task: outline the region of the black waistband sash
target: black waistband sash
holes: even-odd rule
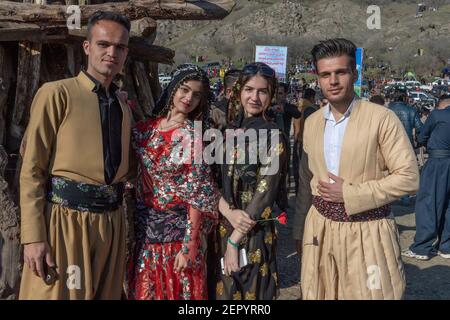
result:
[[[444,149],[436,149],[432,150],[427,150],[427,152],[429,156],[429,158],[450,158],[450,150]]]
[[[102,213],[114,211],[118,209],[122,203],[123,200],[124,184],[120,183],[109,185],[97,185],[77,182],[63,177],[52,176],[49,182],[47,197],[48,201],[74,210],[86,212]]]
[[[177,241],[181,241],[184,239],[188,221],[188,211],[187,207],[180,205],[175,206],[169,209],[161,210],[155,208],[149,207],[142,203],[138,202],[136,208],[134,219],[135,223],[135,236],[138,242],[142,244],[163,243]]]

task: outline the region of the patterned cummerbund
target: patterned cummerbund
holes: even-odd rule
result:
[[[344,203],[332,202],[326,201],[321,197],[317,196],[313,196],[313,205],[321,215],[331,220],[339,222],[361,222],[365,221],[380,220],[390,215],[391,209],[389,204],[382,206],[378,208],[352,215],[347,215],[345,208]]]
[[[186,206],[178,205],[168,209],[162,210],[150,207],[142,203],[138,202],[136,206],[136,210],[134,216],[135,235],[138,242],[142,244],[161,243],[177,241],[181,241],[184,239],[187,224],[188,210]]]
[[[49,182],[47,196],[48,201],[74,210],[86,212],[101,213],[109,212],[117,210],[123,202],[124,183],[120,183],[109,185],[97,185],[77,182],[63,177],[56,176],[52,176]]]

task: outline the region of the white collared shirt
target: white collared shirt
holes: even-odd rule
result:
[[[339,176],[339,171],[341,151],[344,136],[347,124],[354,105],[357,100],[356,95],[349,107],[343,116],[339,121],[336,121],[332,112],[330,102],[323,108],[323,113],[325,120],[324,143],[324,154],[327,167],[328,171],[332,173],[337,176]],[[329,182],[333,182],[331,178]]]

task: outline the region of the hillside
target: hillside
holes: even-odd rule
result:
[[[332,37],[344,37],[353,40],[357,45],[365,48],[367,56],[375,63],[389,63],[394,70],[413,69],[422,74],[426,74],[438,70],[445,65],[450,57],[450,0],[404,1],[350,0],[333,1],[329,0],[261,0],[236,0],[237,4],[232,13],[223,20],[219,21],[158,21],[158,43],[176,50],[176,63],[192,60],[191,56],[207,55],[209,60],[225,58],[252,60],[254,44],[285,45],[289,47],[290,63],[294,63],[296,58],[308,58],[313,44],[319,40]],[[367,11],[367,6],[377,4],[381,10],[381,29],[369,30],[366,22],[370,15]],[[419,1],[437,7],[437,11],[425,11],[422,18],[414,18]],[[419,49],[424,49],[424,56],[415,56]]]

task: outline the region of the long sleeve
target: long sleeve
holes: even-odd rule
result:
[[[272,130],[271,135],[270,144],[268,143],[270,161],[269,163],[260,167],[260,169],[257,180],[256,189],[251,201],[246,207],[244,211],[249,214],[252,219],[257,220],[268,217],[264,216],[269,212],[270,213],[273,205],[278,195],[278,191],[283,173],[282,169],[286,160],[286,150],[284,142],[279,130]],[[276,170],[271,171],[274,169],[273,164]]]
[[[352,215],[388,204],[406,194],[412,194],[417,191],[419,184],[419,176],[417,160],[407,135],[399,119],[392,112],[388,112],[382,121],[378,130],[378,142],[381,154],[385,162],[388,175],[378,180],[372,180],[354,184],[344,181],[343,190],[344,201],[347,214]]]
[[[22,244],[45,241],[47,240],[44,212],[46,200],[46,186],[48,179],[52,155],[59,127],[64,118],[65,108],[64,94],[58,90],[58,88],[49,84],[45,84],[35,95],[31,108],[30,120],[26,132],[24,143],[24,147],[23,162],[20,175],[20,197],[21,219],[21,240]]]
[[[298,108],[293,105],[289,104],[285,104],[285,112],[287,113],[293,118],[297,119],[301,117],[301,113],[298,109]]]
[[[429,116],[424,125],[419,135],[418,136],[418,141],[419,145],[424,146],[426,146],[427,143],[431,133],[435,125],[435,113],[432,112]]]
[[[414,123],[415,133],[416,137],[418,137],[422,131],[423,125],[422,121],[420,119],[419,115],[417,111],[414,111],[415,115],[414,116]]]
[[[196,209],[191,206],[188,210],[188,219],[185,234],[183,241],[182,248],[182,252],[185,256],[188,261],[189,266],[196,267],[200,266],[200,261],[197,261],[196,257],[197,258],[200,246],[201,236],[200,238],[202,224],[203,220],[203,213]]]
[[[303,150],[300,164],[299,173],[299,185],[298,192],[296,200],[296,205],[293,222],[293,230],[292,234],[294,239],[298,240],[302,240],[305,220],[308,212],[312,204],[312,194],[311,187],[310,183],[313,176],[312,172],[309,169],[308,158],[308,154]]]
[[[192,132],[191,139],[187,139],[185,143],[190,143],[191,157],[191,163],[185,163],[183,172],[185,178],[176,190],[176,194],[186,203],[190,205],[191,208],[196,210],[201,213],[203,222],[201,226],[201,232],[205,233],[209,233],[218,222],[218,206],[221,195],[214,180],[213,174],[210,166],[208,165],[202,160],[197,164],[195,160],[195,148],[198,148],[197,151],[199,153],[204,151],[203,144],[201,140],[194,141],[194,136]]]
[[[308,107],[307,107],[304,112],[304,119],[306,120],[309,116],[315,112],[316,112],[316,109],[312,106]]]

